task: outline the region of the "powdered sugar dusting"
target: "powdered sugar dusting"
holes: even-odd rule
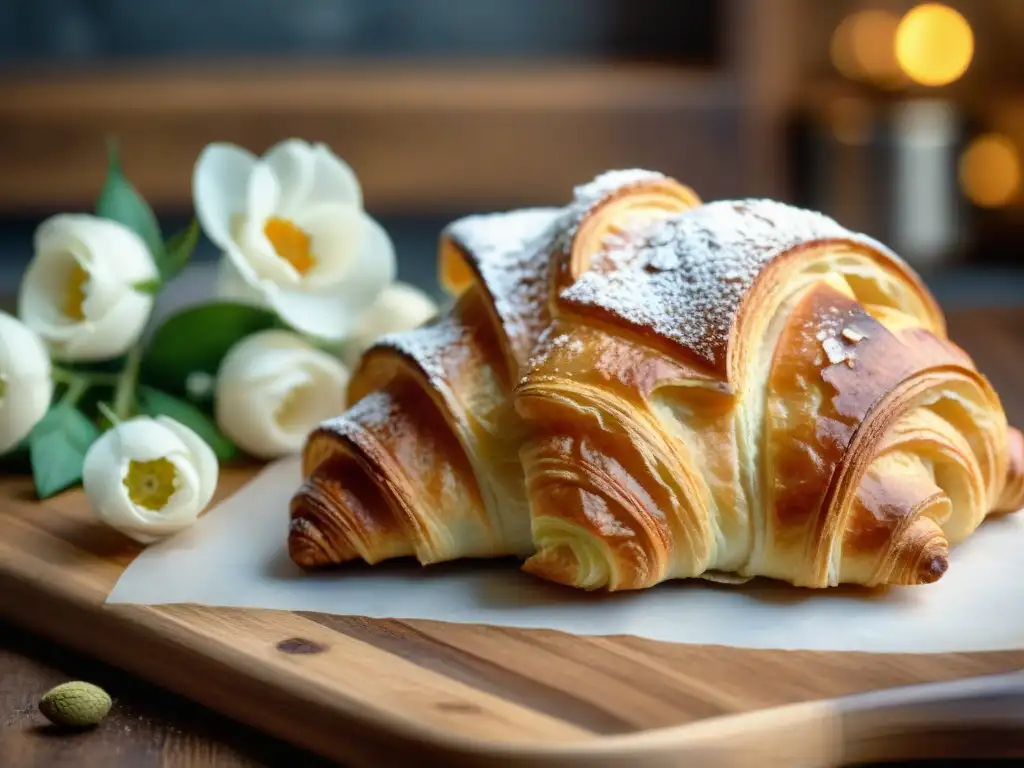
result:
[[[395,406],[393,399],[386,393],[381,391],[375,391],[367,394],[344,413],[338,416],[327,420],[320,424],[319,429],[330,432],[343,437],[351,437],[363,428],[373,429],[387,423],[392,419]]]
[[[605,172],[588,183],[574,188],[574,200],[564,211],[558,223],[559,234],[555,249],[560,252],[566,252],[570,247],[580,224],[593,207],[610,195],[625,187],[666,178],[662,173],[641,169],[626,169]]]
[[[374,348],[390,348],[412,359],[434,387],[446,387],[446,363],[458,364],[458,357],[468,353],[468,346],[463,340],[472,332],[448,315],[437,318],[431,323],[409,331],[384,335],[374,344]],[[370,391],[343,414],[322,423],[319,428],[351,439],[362,428],[374,429],[396,421],[396,404],[390,395],[383,391]]]
[[[470,331],[451,316],[444,316],[431,323],[409,331],[384,335],[376,342],[375,346],[391,348],[413,359],[432,382],[442,382],[446,379],[445,362],[446,358],[464,353],[462,348],[464,338],[470,335]]]
[[[575,339],[564,333],[555,336],[545,343],[545,349],[557,349],[564,348],[573,354],[581,354],[584,350],[584,343],[579,339]]]
[[[473,262],[492,301],[517,364],[523,365],[548,321],[547,305],[550,275],[551,245],[562,209],[544,208],[468,217],[451,224],[448,233],[466,252]]]
[[[447,227],[445,234],[462,247],[475,260],[485,262],[503,261],[509,254],[521,252],[548,230],[562,212],[562,208],[530,208],[507,212],[468,216],[457,220]]]
[[[567,353],[569,357],[582,354],[585,350],[585,345],[581,339],[573,337],[566,333],[556,330],[556,326],[548,326],[540,335],[534,351],[529,361],[527,368],[533,370],[542,365],[553,355],[558,354],[565,360]],[[526,383],[529,378],[528,374],[520,378],[520,384]]]
[[[553,256],[567,250],[581,221],[596,204],[622,187],[665,177],[659,173],[637,169],[609,171],[574,189],[574,201],[565,208],[538,208],[495,214],[468,217],[453,223],[447,230],[448,235],[463,248],[473,262],[501,320],[511,353],[520,369],[526,365],[537,344],[540,335],[550,322],[549,299]]]
[[[824,239],[855,239],[854,235],[827,216],[767,200],[715,201],[649,224],[627,241],[613,242],[593,258],[587,272],[561,293],[561,299],[572,305],[602,310],[638,328],[648,329],[692,351],[698,357],[715,366],[723,366],[727,340],[741,302],[760,272],[777,256],[798,245]]]

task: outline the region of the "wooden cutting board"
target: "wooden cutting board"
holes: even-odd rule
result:
[[[994,749],[1002,756],[1024,755],[1024,675],[979,681],[964,678],[1018,670],[1024,663],[1024,652],[918,655],[759,651],[720,647],[673,645],[631,638],[580,638],[559,633],[421,622],[382,621],[317,614],[178,606],[105,606],[105,596],[139,550],[135,544],[93,521],[80,491],[37,503],[28,479],[0,477],[0,614],[261,729],[349,765],[586,766],[774,765],[817,766],[912,757],[978,756]],[[954,337],[967,348],[1001,393],[1011,421],[1024,425],[1024,310],[988,311],[950,318]],[[222,474],[221,498],[239,487],[249,475],[236,469]],[[895,687],[938,681],[938,687],[886,690]]]
[[[947,704],[976,689],[942,688],[923,694],[931,709],[919,714],[920,693],[912,691],[829,703],[805,703],[898,686],[1017,670],[1024,662],[1024,652],[918,655],[759,651],[720,647],[675,645],[630,638],[584,638],[558,633],[423,622],[384,621],[306,613],[179,606],[105,606],[104,599],[139,547],[92,519],[81,491],[37,503],[29,479],[0,478],[0,614],[250,724],[352,766],[401,764],[562,766],[677,765],[684,759],[700,765],[831,765],[849,761],[956,752],[973,746],[906,736],[923,724],[942,730],[973,711],[985,727],[1001,725],[993,711]],[[996,713],[1019,729],[1024,707],[1008,708],[1005,693],[1024,692],[1024,683],[1002,680]],[[246,471],[225,472],[219,493],[228,495],[249,477]]]

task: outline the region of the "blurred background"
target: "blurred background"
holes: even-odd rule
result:
[[[922,271],[947,308],[1024,304],[1024,193],[1021,181],[1024,111],[1024,0],[968,0],[922,4],[897,0],[175,0],[0,0],[0,294],[13,292],[31,249],[31,232],[41,218],[56,211],[89,209],[103,180],[106,135],[118,136],[126,171],[170,228],[188,221],[192,163],[206,142],[227,140],[260,152],[288,135],[326,142],[355,168],[364,186],[367,208],[387,226],[400,252],[400,276],[435,291],[434,262],[438,229],[462,213],[568,201],[573,186],[608,168],[639,166],[662,170],[693,186],[705,199],[763,194],[822,210],[887,242]],[[207,243],[199,258],[210,265],[216,255]]]

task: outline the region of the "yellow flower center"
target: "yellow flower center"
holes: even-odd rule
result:
[[[177,488],[177,471],[173,463],[164,457],[144,462],[131,460],[123,483],[132,502],[136,505],[154,511],[159,511],[164,509]]]
[[[76,320],[83,320],[85,316],[83,307],[86,296],[85,288],[89,280],[89,273],[76,263],[69,273],[64,286],[61,309],[66,317]]]
[[[303,276],[316,265],[316,261],[311,252],[311,237],[290,220],[276,217],[272,217],[265,222],[264,233],[273,246],[279,257],[291,264]]]

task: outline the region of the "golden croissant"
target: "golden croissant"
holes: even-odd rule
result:
[[[304,483],[292,499],[289,552],[304,567],[412,556],[425,564],[465,557],[518,556],[536,576],[584,589],[638,589],[686,576],[735,582],[761,575],[808,587],[931,583],[947,570],[949,546],[969,536],[988,514],[1024,505],[1024,435],[1008,426],[997,395],[966,354],[947,339],[943,314],[919,278],[886,247],[819,214],[766,200],[701,202],[687,187],[656,172],[610,172],[577,189],[569,206],[464,218],[447,227],[440,244],[440,280],[456,297],[452,308],[419,330],[383,338],[365,354],[351,380],[348,411],[314,430],[303,454]]]

